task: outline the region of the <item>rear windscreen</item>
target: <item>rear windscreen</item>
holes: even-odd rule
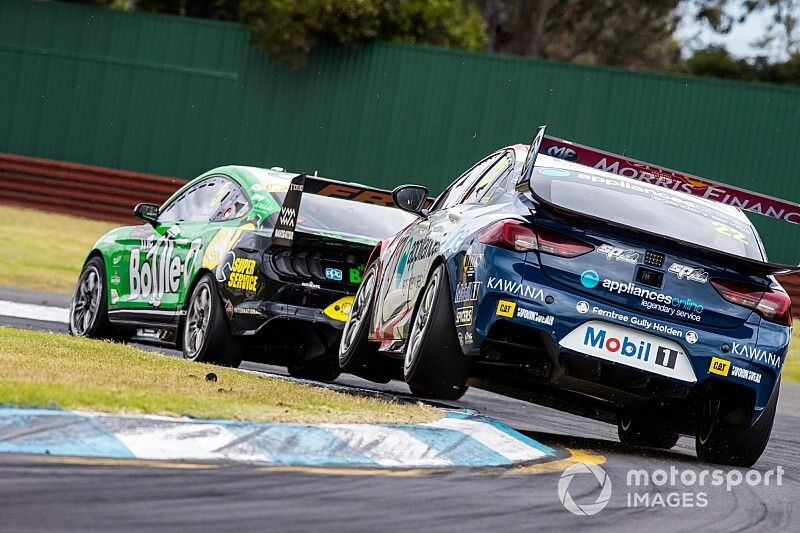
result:
[[[416,216],[395,208],[381,206],[344,199],[308,194],[304,194],[301,200],[297,225],[299,230],[314,230],[326,233],[338,235],[345,238],[351,236],[365,237],[377,241],[394,235],[414,220]],[[285,195],[281,193],[272,192],[276,201],[282,203]]]
[[[531,188],[535,196],[546,203],[574,212],[723,252],[760,261],[764,259],[754,228],[748,221],[736,217],[715,206],[696,200],[685,194],[639,182],[555,168],[537,168],[531,179]]]

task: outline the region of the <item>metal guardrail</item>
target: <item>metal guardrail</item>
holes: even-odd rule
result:
[[[139,202],[161,203],[184,183],[182,179],[53,160],[4,153],[0,153],[0,199],[5,203],[96,219],[125,223],[130,223],[135,220],[132,215],[133,207]]]
[[[161,203],[184,183],[182,179],[46,159],[0,153],[0,202],[89,218],[124,223],[136,223],[131,210],[139,202]],[[800,273],[780,277],[779,280],[792,297],[794,308],[800,310]]]

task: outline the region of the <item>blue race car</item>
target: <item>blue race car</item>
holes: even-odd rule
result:
[[[393,237],[378,243],[368,262],[341,339],[339,362],[344,371],[386,383],[402,365],[404,379],[417,396],[442,399],[459,399],[469,384],[618,425],[621,443],[671,449],[681,434],[695,436],[698,456],[705,461],[749,467],[761,456],[771,432],[792,325],[790,299],[772,275],[797,268],[769,263],[756,230],[740,208],[708,199],[720,197],[721,184],[697,198],[689,188],[713,183],[629,159],[630,168],[650,169],[635,178],[620,176],[628,168],[604,159],[605,170],[580,164],[581,145],[549,146],[546,152],[567,157],[570,161],[538,153],[543,141],[551,141],[541,127],[530,148],[518,144],[487,156],[455,180],[427,209],[427,188],[408,184],[393,191],[396,206],[416,214],[418,219]],[[764,197],[789,207],[788,221],[797,221],[798,205]],[[666,175],[683,176],[686,187],[666,182]],[[727,187],[734,192],[759,197],[756,193]]]

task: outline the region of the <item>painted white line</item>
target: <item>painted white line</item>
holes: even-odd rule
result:
[[[526,444],[508,435],[502,431],[487,423],[455,418],[445,418],[422,425],[459,431],[469,436],[499,454],[512,461],[526,461],[538,459],[544,457],[545,453]]]
[[[346,443],[355,450],[371,459],[381,466],[434,466],[439,467],[450,466],[454,463],[442,456],[428,444],[416,438],[405,431],[384,426],[374,426],[366,424],[322,424],[317,427],[322,427]]]
[[[20,303],[8,301],[0,300],[0,315],[5,316],[28,319],[51,322],[68,323],[69,309],[65,308]]]

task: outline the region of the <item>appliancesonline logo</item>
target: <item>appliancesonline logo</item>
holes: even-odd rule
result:
[[[583,286],[590,289],[595,287],[599,284],[600,280],[600,276],[596,271],[592,270],[585,270],[581,275],[581,282]]]
[[[700,316],[704,310],[704,306],[694,301],[690,298],[682,298],[639,286],[633,283],[628,283],[605,279],[601,279],[598,273],[593,270],[586,270],[581,275],[580,279],[583,286],[589,289],[593,289],[599,285],[609,292],[624,295],[630,295],[641,299],[641,306],[649,310],[655,310],[674,316],[700,321]]]

